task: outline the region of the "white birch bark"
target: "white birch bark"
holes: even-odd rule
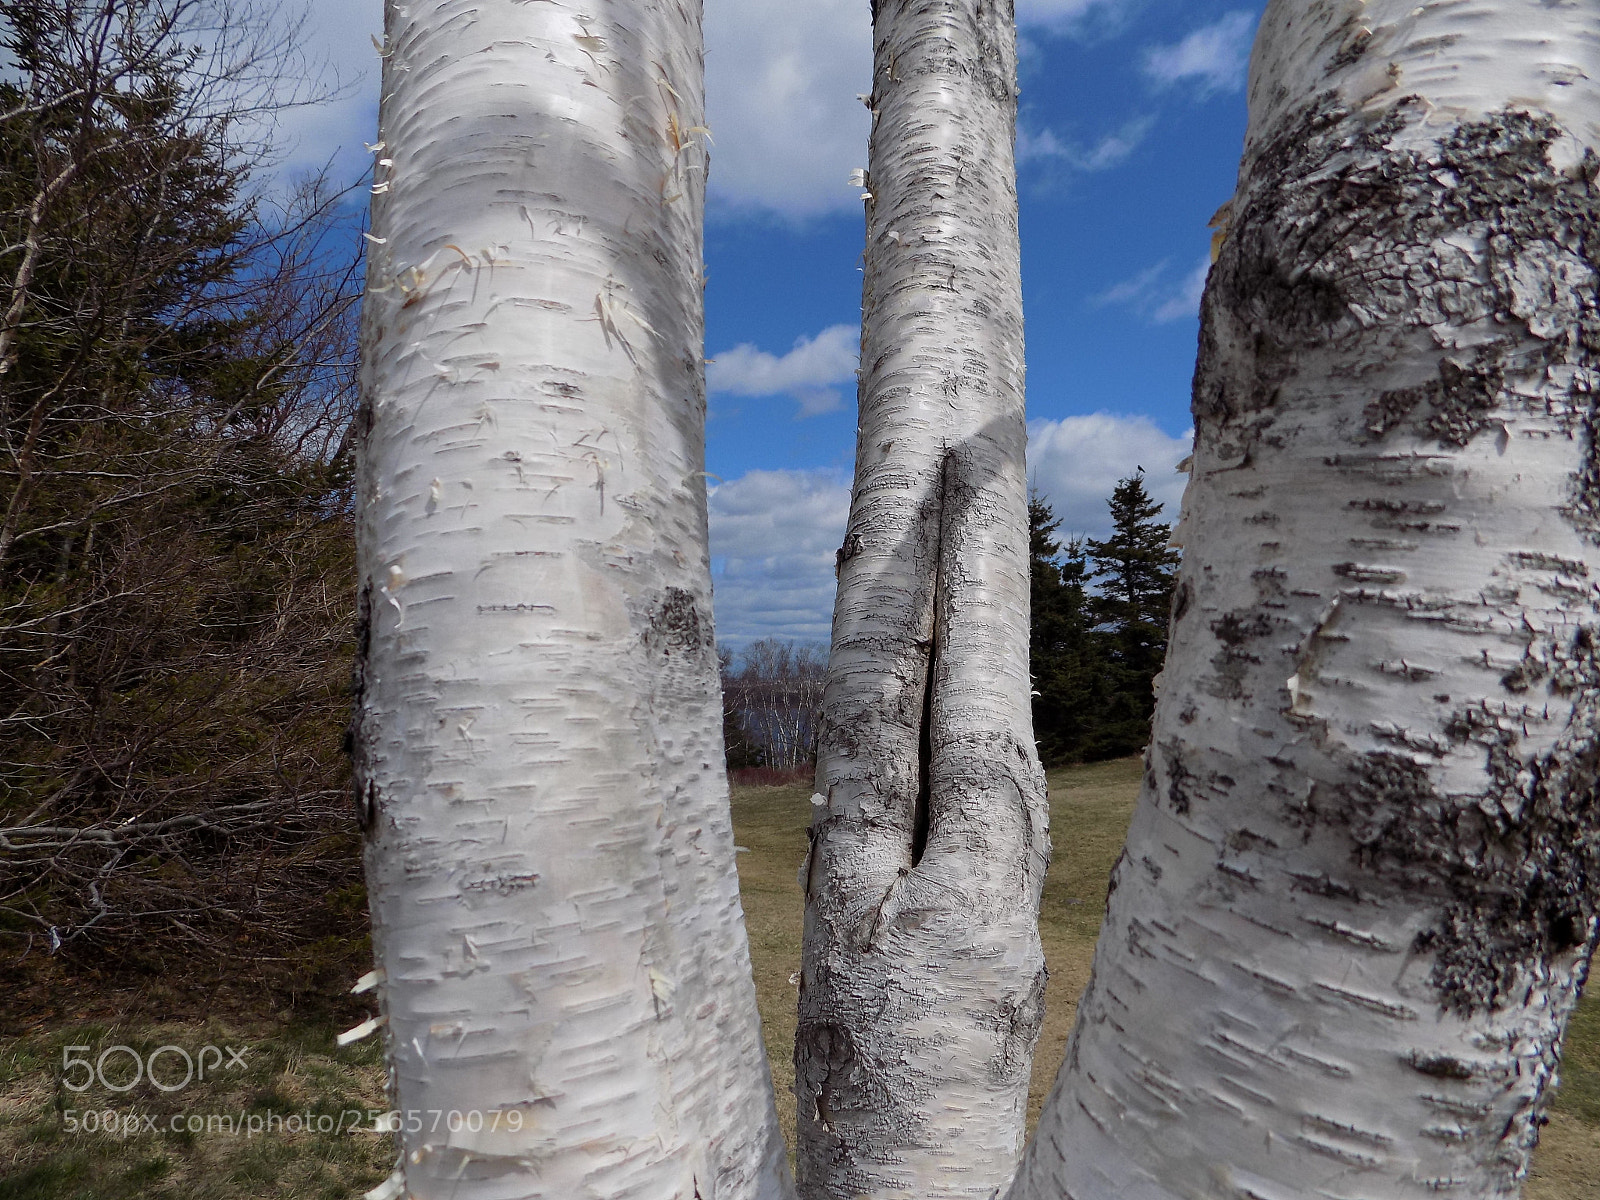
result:
[[[1588,0],[1274,0],[1264,18],[1251,72],[1249,133],[1230,225],[1206,295],[1195,396],[1197,448],[1179,536],[1186,549],[1144,787],[1067,1057],[1012,1195],[1016,1200],[1199,1197],[1485,1197],[1517,1194],[1594,940],[1600,873],[1596,788],[1600,749],[1600,462],[1595,441],[1600,267],[1600,8]]]
[[[1044,785],[1032,738],[1027,655],[1029,611],[1021,302],[1014,164],[1015,36],[1010,0],[882,0],[876,5],[860,418],[852,512],[841,552],[831,660],[822,716],[812,847],[802,874],[807,902],[796,1054],[800,1189],[807,1197],[989,1197],[1010,1178],[1020,1151],[1029,1069],[1040,1022],[1044,974],[1036,911],[1049,847]]]
[[[382,1006],[404,1159],[388,1193],[452,1199],[773,1200],[789,1192],[739,904],[723,762],[706,543],[701,228],[705,172],[698,0],[498,1],[390,2],[364,350],[365,429],[360,497],[363,646],[354,734]]]

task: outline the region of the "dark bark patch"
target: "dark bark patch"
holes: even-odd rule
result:
[[[1586,945],[1592,936],[1592,923],[1585,915],[1578,911],[1571,911],[1558,914],[1548,920],[1549,939],[1555,951],[1560,952]]]
[[[1212,622],[1209,628],[1221,646],[1210,662],[1215,675],[1204,685],[1208,692],[1219,699],[1240,700],[1245,697],[1244,683],[1252,667],[1260,663],[1261,657],[1245,648],[1273,632],[1275,625],[1272,618],[1252,610],[1242,610],[1225,614]]]
[[[1404,1058],[1407,1065],[1419,1073],[1431,1078],[1463,1081],[1472,1079],[1476,1073],[1471,1064],[1447,1055],[1430,1055],[1415,1053]]]
[[[1120,872],[1127,859],[1127,851],[1125,846],[1119,853],[1108,876],[1105,901],[1107,908],[1120,883]]]
[[[531,889],[536,886],[540,878],[539,873],[529,873],[516,874],[506,873],[479,879],[465,881],[461,885],[461,891],[467,895],[491,893],[501,897],[506,897]],[[657,1006],[659,1017],[661,1003],[658,999]]]
[[[1363,897],[1358,888],[1342,881],[1336,880],[1324,873],[1318,874],[1290,872],[1295,881],[1291,886],[1292,890],[1331,899],[1345,900],[1355,904],[1363,903]]]
[[[1396,569],[1377,567],[1351,562],[1346,562],[1332,565],[1331,569],[1335,575],[1360,583],[1390,584],[1402,582],[1405,577],[1404,572]]]
[[[1600,413],[1588,394],[1581,396],[1581,438],[1586,451],[1583,461],[1570,486],[1568,502],[1562,509],[1563,515],[1591,544],[1600,545],[1600,450]],[[1587,332],[1584,340],[1590,354],[1600,358],[1600,330],[1596,330],[1595,345],[1590,346]],[[1575,381],[1574,390],[1588,387]]]
[[[1432,501],[1402,500],[1385,497],[1355,499],[1348,502],[1348,507],[1389,515],[1436,515],[1445,511],[1446,507],[1442,502]]]
[[[1167,798],[1175,812],[1181,815],[1186,815],[1191,811],[1192,797],[1190,786],[1192,775],[1183,762],[1180,756],[1174,748],[1165,755],[1167,768],[1168,786]]]
[[[1587,627],[1579,627],[1570,637],[1552,636],[1533,638],[1526,648],[1522,660],[1502,677],[1501,685],[1514,695],[1522,695],[1546,680],[1549,694],[1566,699],[1580,689],[1596,658],[1596,634]]]
[[[842,546],[836,553],[836,566],[835,571],[837,579],[841,574],[844,564],[859,554],[863,547],[862,539],[859,533],[852,532],[847,535]]]
[[[669,587],[656,610],[647,621],[642,635],[645,646],[665,657],[670,657],[675,653],[691,656],[708,652],[712,649],[711,625],[702,620],[695,596],[684,588]]]
[[[1241,827],[1230,834],[1227,839],[1228,848],[1235,852],[1243,852],[1253,850],[1278,850],[1278,843],[1266,835]]]
[[[1464,366],[1447,359],[1439,363],[1439,385],[1430,399],[1431,411],[1424,425],[1425,430],[1445,445],[1466,446],[1477,434],[1494,424],[1492,413],[1501,406],[1506,383],[1503,349],[1497,345],[1480,348],[1475,354],[1473,363]]]
[[[1211,630],[1220,642],[1231,647],[1238,647],[1270,634],[1274,628],[1270,617],[1247,610],[1225,614],[1212,623]]]
[[[1180,581],[1174,592],[1170,618],[1170,627],[1175,628],[1189,609],[1192,599],[1192,589],[1187,581]]]
[[[381,808],[381,794],[376,781],[368,779],[363,787],[358,784],[355,793],[356,816],[358,828],[363,835],[370,835],[377,826]]]
[[[1446,795],[1434,789],[1426,769],[1408,758],[1383,751],[1363,756],[1327,817],[1349,829],[1359,860],[1378,876],[1440,906],[1437,920],[1415,940],[1414,950],[1433,957],[1431,980],[1446,1010],[1463,1015],[1500,1009],[1517,1000],[1530,981],[1547,973],[1552,958],[1586,949],[1593,942],[1600,905],[1600,851],[1591,834],[1600,824],[1600,695],[1591,669],[1575,717],[1549,754],[1524,759],[1508,722],[1481,705],[1461,708],[1446,725],[1446,733],[1459,744],[1476,743],[1484,753],[1492,785],[1484,795]]]
[[[1258,596],[1264,604],[1284,600],[1289,596],[1286,586],[1288,574],[1280,568],[1261,568],[1252,572],[1252,580],[1256,587]]]
[[[1237,784],[1234,778],[1219,772],[1210,772],[1203,776],[1191,771],[1184,761],[1179,745],[1173,741],[1161,745],[1160,756],[1167,779],[1167,800],[1177,814],[1184,815],[1189,813],[1193,804],[1204,799],[1208,793],[1215,796],[1227,796]]]
[[[1045,1013],[1044,1002],[1048,971],[1041,966],[1025,994],[1001,999],[997,1004],[994,1026],[1001,1047],[988,1065],[991,1082],[997,1087],[1009,1086],[1030,1069]]]
[[[933,715],[934,687],[937,670],[937,644],[930,644],[925,670],[923,693],[923,706],[920,722],[918,760],[918,788],[913,808],[910,859],[913,868],[919,865],[926,849],[931,827],[933,759]]]
[[[1363,410],[1363,423],[1368,433],[1375,439],[1379,439],[1405,422],[1420,404],[1431,401],[1437,394],[1438,384],[1432,382],[1407,388],[1386,390]]]
[[[1543,552],[1523,551],[1510,552],[1506,557],[1509,563],[1519,569],[1550,572],[1554,574],[1578,577],[1586,577],[1590,574],[1587,564],[1581,561]]]
[[[1330,70],[1338,70],[1355,64],[1365,53],[1373,37],[1370,30],[1362,28],[1334,55],[1330,63]]]
[[[857,1052],[853,1036],[845,1025],[822,1021],[802,1023],[797,1035],[795,1056],[797,1077],[803,1089],[802,1094],[812,1096],[815,1106],[815,1120],[829,1128],[834,1112],[843,1107],[852,1107],[852,1088],[857,1072]]]
[[[1403,99],[1376,125],[1346,111],[1331,94],[1319,100],[1252,159],[1219,260],[1212,271],[1194,390],[1197,439],[1203,446],[1238,438],[1253,411],[1279,408],[1284,386],[1315,347],[1345,349],[1371,341],[1371,330],[1498,324],[1515,334],[1439,361],[1437,379],[1380,392],[1367,403],[1354,433],[1357,441],[1380,439],[1401,427],[1456,447],[1499,425],[1497,414],[1519,404],[1518,380],[1541,380],[1550,365],[1588,365],[1600,351],[1600,306],[1593,284],[1600,276],[1600,210],[1594,181],[1600,160],[1566,173],[1552,167],[1548,151],[1564,134],[1548,116],[1508,110],[1459,126],[1435,146],[1394,148],[1393,134],[1423,117],[1419,101]],[[1569,421],[1584,433],[1589,466],[1578,483],[1572,508],[1600,535],[1600,467],[1596,467],[1589,371],[1574,373]],[[1530,292],[1527,280],[1561,280],[1555,295]]]

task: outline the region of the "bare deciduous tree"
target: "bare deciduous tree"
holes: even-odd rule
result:
[[[724,702],[738,723],[741,734],[761,752],[761,766],[778,771],[794,771],[815,767],[818,725],[826,667],[825,653],[819,647],[764,637],[751,643],[740,653],[737,671],[731,661],[722,672]]]
[[[360,261],[337,192],[315,179],[278,202],[248,194],[262,145],[244,130],[258,103],[293,102],[292,49],[282,28],[245,8],[182,0],[8,1],[0,5],[0,37],[17,73],[0,85],[0,293],[0,814],[0,925],[30,946],[154,944],[170,933],[220,949],[247,933],[264,949],[280,951],[313,895],[353,884],[348,855],[329,850],[346,823],[337,733],[349,615],[348,470],[339,453],[354,401],[354,315]]]

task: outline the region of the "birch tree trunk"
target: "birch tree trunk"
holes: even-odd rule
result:
[[[831,660],[822,713],[811,852],[803,869],[806,915],[796,1051],[800,1187],[806,1197],[989,1197],[1010,1178],[1020,1151],[1029,1072],[1042,1012],[1044,973],[1036,910],[1049,848],[1044,783],[1032,740],[1027,654],[1029,593],[1021,302],[1014,164],[1015,36],[1010,0],[881,0],[876,5],[860,418],[852,512],[841,552]]]
[[[776,1199],[790,1191],[759,1029],[735,874],[711,619],[703,468],[702,59],[698,0],[597,0],[589,3],[390,3],[364,346],[365,429],[361,471],[362,640],[355,745],[382,1006],[404,1159],[381,1196],[512,1198]]]
[[[1518,1193],[1595,937],[1600,871],[1600,460],[1595,443],[1600,257],[1600,7],[1558,0],[1273,0],[1255,47],[1247,144],[1230,226],[1206,294],[1194,403],[1197,443],[1180,535],[1186,549],[1144,787],[1067,1057],[1012,1197],[1056,1198],[1505,1196]]]

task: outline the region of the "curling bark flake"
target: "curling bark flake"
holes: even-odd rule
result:
[[[796,1057],[800,1189],[806,1197],[989,1197],[1009,1180],[1020,1152],[1030,1066],[1042,1012],[1044,972],[1036,912],[1049,847],[1044,783],[1032,740],[1028,662],[1028,583],[1022,321],[1014,164],[1015,38],[1011,3],[982,0],[880,0],[876,8],[859,439],[851,516],[841,552],[831,662],[823,708],[811,849],[803,872],[806,912]]]
[[[1194,401],[1198,443],[1179,536],[1186,548],[1144,787],[1069,1050],[1012,1198],[1483,1197],[1517,1193],[1594,939],[1600,887],[1600,452],[1596,446],[1600,260],[1600,8],[1588,0],[1274,0],[1264,18],[1251,73],[1249,134],[1230,223],[1207,289]]]
[[[699,3],[662,0],[524,3],[436,0],[389,4],[366,325],[360,510],[363,623],[355,744],[382,1007],[404,1158],[384,1194],[474,1200],[515,1197],[776,1200],[789,1192],[742,925],[722,758],[721,711],[711,627],[704,488],[701,221],[705,164]]]

